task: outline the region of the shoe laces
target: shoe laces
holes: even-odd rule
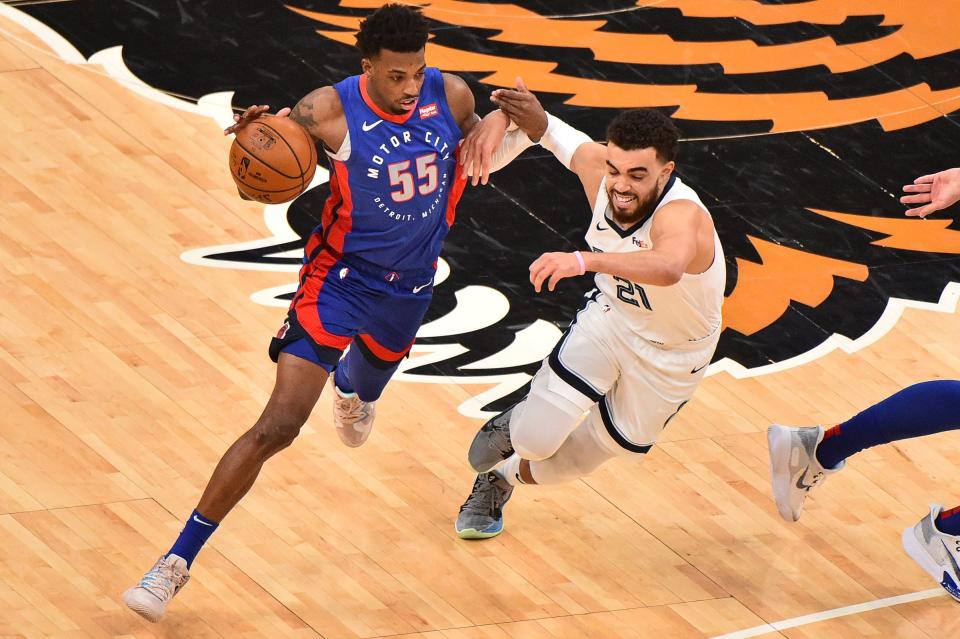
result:
[[[338,415],[341,421],[345,424],[352,424],[369,418],[369,410],[371,403],[362,401],[357,395],[344,398],[339,396],[336,403]]]
[[[481,429],[488,433],[487,442],[489,447],[502,455],[506,453],[513,453],[513,448],[510,433],[510,418],[513,408],[489,421]]]
[[[175,569],[172,561],[167,558],[161,558],[152,569],[145,574],[139,583],[139,587],[144,588],[163,601],[170,599],[188,579],[188,575]]]
[[[497,507],[497,497],[500,490],[496,484],[497,478],[495,474],[491,472],[484,475],[478,475],[476,479],[470,495],[461,507],[460,511],[468,510],[493,513]]]

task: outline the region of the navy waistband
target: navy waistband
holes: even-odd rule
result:
[[[367,261],[354,254],[340,256],[339,261],[351,268],[366,275],[389,282],[408,280],[422,281],[426,279],[432,279],[436,273],[436,268],[408,269],[404,270],[388,268]]]

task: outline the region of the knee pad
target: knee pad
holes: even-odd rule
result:
[[[591,424],[585,420],[573,432],[554,455],[547,459],[530,464],[530,471],[535,481],[541,484],[556,484],[571,481],[588,475],[608,460],[617,456],[595,438]]]
[[[533,461],[547,459],[556,452],[581,420],[583,412],[580,408],[559,394],[544,388],[534,386],[528,395],[521,411],[515,413],[510,423],[511,442],[517,454],[522,458]]]
[[[530,461],[540,461],[549,458],[556,450],[551,446],[549,442],[544,442],[538,447],[527,446],[530,442],[536,444],[539,442],[520,441],[512,440],[515,453],[521,458]]]

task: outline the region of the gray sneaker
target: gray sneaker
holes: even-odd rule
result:
[[[817,460],[815,452],[824,435],[823,426],[803,427],[791,427],[775,424],[768,428],[768,442],[773,492],[778,511],[782,518],[788,521],[798,521],[808,492],[823,482],[826,476],[842,469],[845,465],[845,461],[840,463],[836,468],[826,469]]]
[[[902,543],[908,555],[936,581],[956,600],[960,601],[960,567],[960,536],[953,536],[940,532],[936,527],[935,522],[943,507],[937,504],[930,504],[930,513],[913,526],[906,528],[902,535]]]
[[[468,453],[468,460],[474,470],[479,473],[487,473],[504,460],[510,457],[514,452],[510,437],[510,419],[515,406],[489,420],[480,429],[473,440]]]
[[[153,568],[144,575],[138,585],[127,590],[123,596],[124,603],[132,610],[150,622],[158,622],[164,617],[167,605],[170,601],[189,580],[189,572],[185,558],[172,554],[161,558],[154,564]]]
[[[363,402],[356,393],[344,394],[334,384],[333,419],[337,433],[343,443],[350,447],[358,447],[366,441],[372,429],[375,416],[375,402]]]
[[[463,539],[484,539],[499,535],[503,529],[503,519],[502,508],[512,495],[513,487],[504,478],[493,472],[477,475],[470,495],[460,509],[455,526],[458,536]]]

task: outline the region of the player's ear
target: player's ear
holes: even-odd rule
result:
[[[664,189],[672,172],[675,167],[675,161],[668,161],[663,167],[657,179],[657,186],[658,190]]]
[[[361,66],[363,73],[369,76],[372,71],[373,65],[370,59],[364,57],[361,61]]]
[[[669,177],[672,173],[675,167],[675,162],[672,160],[665,164],[662,170],[661,174],[664,179],[669,179]]]

